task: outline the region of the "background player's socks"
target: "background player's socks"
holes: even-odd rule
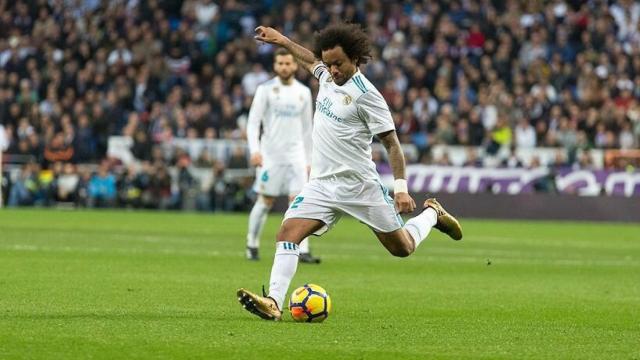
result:
[[[407,221],[404,227],[407,230],[414,240],[416,249],[424,239],[425,240],[430,231],[432,227],[436,225],[437,221],[437,214],[433,208],[427,208],[420,214],[414,217]]]
[[[263,201],[261,197],[259,197],[252,209],[250,213],[249,220],[248,232],[247,237],[247,247],[252,248],[258,248],[263,227],[266,221],[269,210],[270,210]]]
[[[306,254],[310,253],[308,236],[307,238],[303,239],[301,243],[299,245],[299,250],[301,254]]]
[[[276,242],[276,251],[271,273],[269,289],[269,296],[275,300],[280,310],[282,310],[285,297],[291,281],[296,272],[298,263],[299,249],[297,244],[289,242]]]
[[[302,263],[315,264],[319,264],[321,261],[321,259],[317,257],[312,256],[310,251],[309,242],[309,238],[307,237],[301,242],[299,247],[300,251],[299,260]]]

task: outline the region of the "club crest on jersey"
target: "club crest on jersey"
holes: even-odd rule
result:
[[[348,105],[352,102],[352,98],[348,95],[345,95],[343,99],[343,103],[344,105]]]
[[[280,93],[279,92],[279,87],[273,87],[273,92],[276,94]]]
[[[330,76],[328,76],[326,82],[330,83],[331,82],[333,81],[332,77]]]

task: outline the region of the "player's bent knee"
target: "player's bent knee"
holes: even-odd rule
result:
[[[283,241],[292,242],[298,244],[305,238],[320,230],[324,225],[324,223],[318,220],[308,219],[291,218],[284,221],[279,230],[276,236],[276,241]]]
[[[380,233],[376,232],[378,239],[383,243],[384,247],[388,250],[391,255],[398,257],[406,257],[412,254],[415,250],[415,243],[408,233],[402,230],[403,229],[389,233]]]
[[[409,243],[399,246],[395,247],[389,250],[392,255],[398,257],[407,257],[412,254],[415,250],[415,246],[412,244],[407,244]]]
[[[287,237],[288,233],[289,233],[287,228],[283,225],[284,226],[281,226],[277,234],[276,235],[276,242],[284,241],[288,241]]]
[[[276,242],[286,241],[289,242],[300,243],[302,239],[299,233],[299,230],[286,221],[285,221],[279,230],[276,236]]]
[[[281,229],[280,229],[277,234],[276,237],[276,242],[286,241],[290,241],[289,239],[291,238],[285,230]]]
[[[413,251],[410,250],[406,248],[402,248],[398,249],[395,249],[391,251],[391,254],[396,257],[407,257],[412,254]]]

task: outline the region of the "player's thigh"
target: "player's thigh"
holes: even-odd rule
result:
[[[343,180],[344,184],[337,185],[335,194],[338,199],[337,205],[341,211],[350,215],[371,228],[378,233],[392,233],[402,228],[404,224],[402,219],[397,212],[394,206],[393,201],[388,194],[387,190],[379,183],[375,181],[358,181],[357,186],[347,180]]]
[[[284,221],[281,226],[276,238],[277,241],[285,241],[299,244],[303,239],[321,230],[326,225],[323,221],[315,219],[297,218],[289,218]]]
[[[256,171],[256,181],[254,185],[254,190],[259,194],[274,197],[285,195],[290,195],[284,190],[286,183],[286,166],[271,166],[269,167],[263,167]]]
[[[394,256],[403,257],[409,256],[415,249],[415,243],[411,236],[404,228],[401,228],[391,232],[379,232],[372,229],[376,236],[385,248]]]
[[[307,174],[306,167],[299,165],[292,165],[288,167],[286,178],[286,190],[289,196],[291,202],[295,196],[297,196],[302,190],[304,186],[307,181]]]
[[[387,189],[381,184],[375,181],[363,181],[357,193],[354,193],[353,198],[358,201],[343,202],[339,206],[342,211],[349,214],[361,222],[369,226],[374,232],[379,240],[390,253],[396,256],[407,256],[414,251],[414,243],[412,238],[403,228],[404,223],[394,207],[393,201],[389,195]],[[338,193],[343,193],[347,198],[348,189],[354,188],[347,178],[343,187],[338,189]]]
[[[312,181],[304,185],[300,193],[294,198],[285,214],[283,225],[290,220],[298,219],[299,220],[314,220],[323,225],[316,228],[310,233],[303,232],[306,236],[311,234],[319,236],[323,234],[337,224],[342,215],[330,198],[331,191],[328,190],[322,181]],[[297,238],[300,233],[296,232],[290,236]],[[284,232],[282,236],[288,236],[289,232]],[[289,226],[284,229],[289,231]]]

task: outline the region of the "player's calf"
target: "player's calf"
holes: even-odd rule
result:
[[[383,245],[393,256],[400,257],[407,257],[414,252],[416,247],[414,242],[409,233],[402,228],[392,232],[386,233],[375,232],[377,237]]]

